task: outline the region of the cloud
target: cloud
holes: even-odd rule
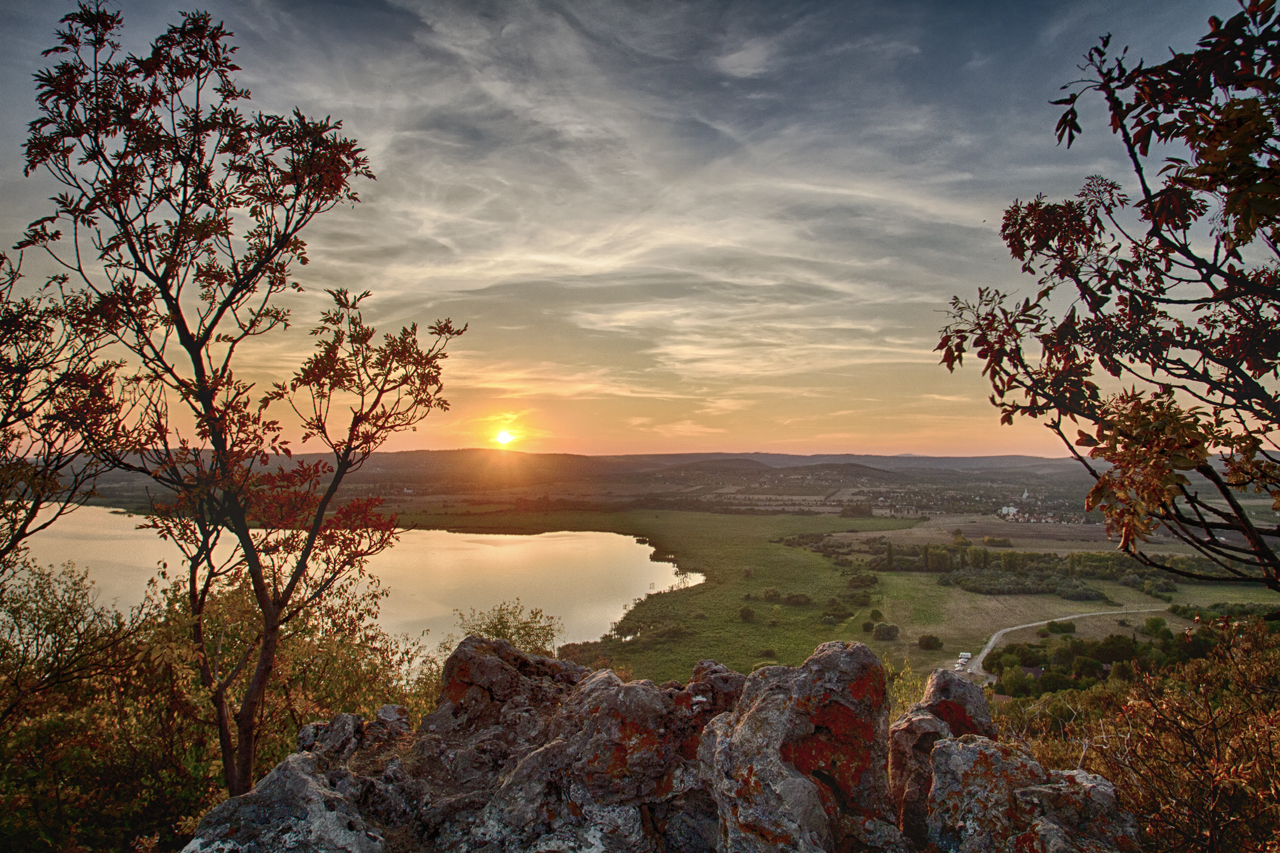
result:
[[[258,351],[254,365],[264,374],[309,349],[306,331],[325,301],[324,288],[370,289],[367,317],[384,330],[446,316],[472,324],[444,368],[449,397],[486,410],[452,413],[446,423],[478,429],[511,410],[529,419],[567,412],[548,433],[571,449],[594,434],[615,435],[619,451],[639,433],[676,450],[693,441],[766,443],[784,421],[787,446],[826,442],[830,450],[881,427],[885,435],[916,435],[920,405],[976,418],[986,394],[981,382],[939,373],[933,348],[948,298],[987,286],[1028,287],[998,237],[998,223],[1007,202],[1039,192],[1067,195],[1090,173],[1124,174],[1113,141],[1097,122],[1070,152],[1054,146],[1052,99],[1098,33],[1112,29],[1153,57],[1167,44],[1190,46],[1202,27],[1200,6],[1190,0],[1061,3],[815,2],[636,0],[344,0],[210,0],[211,12],[239,34],[241,81],[254,91],[253,108],[335,116],[366,147],[378,180],[359,187],[363,203],[322,216],[306,232],[312,264],[295,272],[309,293],[289,298],[297,333]],[[0,187],[11,204],[0,216],[9,231],[43,213],[44,185],[23,181],[14,128],[31,117],[10,92],[29,92],[33,45],[46,45],[60,10],[0,10],[0,104],[9,120],[0,131]],[[155,34],[174,16],[170,0],[136,0],[126,9],[131,33]],[[842,420],[871,426],[831,429]]]
[[[761,75],[768,70],[772,51],[770,44],[762,40],[753,40],[731,53],[720,57],[715,60],[716,67],[725,73],[737,77],[752,77]]]
[[[666,438],[680,438],[699,437],[713,435],[722,435],[728,432],[728,429],[710,427],[688,420],[673,423],[656,425],[650,428]]]

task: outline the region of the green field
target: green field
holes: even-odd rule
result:
[[[704,575],[707,581],[686,589],[649,595],[627,614],[618,631],[629,639],[608,638],[598,650],[614,668],[628,669],[635,678],[687,680],[696,662],[709,657],[744,673],[764,663],[800,664],[820,642],[838,639],[864,641],[885,661],[899,667],[905,660],[917,671],[950,664],[962,650],[977,653],[993,631],[1015,625],[1112,609],[1165,608],[1166,603],[1114,582],[1090,581],[1115,602],[1069,601],[1049,595],[983,595],[937,585],[937,575],[920,573],[879,573],[870,607],[850,608],[852,614],[833,626],[821,622],[827,600],[848,592],[846,580],[827,558],[803,549],[788,547],[769,540],[801,533],[893,530],[910,526],[911,522],[881,518],[854,519],[825,516],[771,515],[754,516],[663,511],[526,513],[490,512],[475,506],[466,514],[403,512],[399,519],[405,526],[461,532],[531,534],[561,530],[594,530],[645,538],[682,569]],[[1268,601],[1267,590],[1180,584],[1174,602],[1206,605],[1216,601]],[[877,642],[860,627],[873,607],[902,630],[896,642]],[[767,588],[808,595],[814,603],[799,607],[760,599]],[[926,653],[916,642],[925,633],[935,634],[945,642],[941,650]],[[744,622],[739,615],[744,605],[754,611],[754,621]]]

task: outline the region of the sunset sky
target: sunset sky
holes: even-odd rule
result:
[[[1054,144],[1057,87],[1076,78],[1079,59],[1105,32],[1150,61],[1193,46],[1210,14],[1232,15],[1235,3],[1175,0],[860,2],[731,2],[644,0],[351,0],[219,0],[201,4],[236,33],[241,84],[252,90],[255,109],[334,116],[365,146],[378,180],[359,188],[364,202],[321,219],[306,233],[313,263],[296,273],[312,294],[292,304],[300,333],[312,323],[325,287],[374,291],[368,318],[386,330],[447,316],[470,325],[445,367],[451,410],[390,444],[391,449],[494,446],[504,430],[511,449],[584,453],[723,451],[966,455],[1011,452],[1064,455],[1055,439],[1035,424],[1001,428],[976,367],[949,375],[933,352],[947,299],[988,284],[1032,290],[998,239],[1001,212],[1014,198],[1071,195],[1089,173],[1127,180],[1121,153],[1094,104],[1084,113],[1086,135],[1069,151]],[[21,143],[35,111],[32,82],[67,0],[0,0],[0,243],[13,244],[27,222],[47,212],[52,183],[22,176]],[[123,0],[128,48],[138,52],[189,4]],[[259,356],[259,369],[283,372],[310,343],[298,333]]]

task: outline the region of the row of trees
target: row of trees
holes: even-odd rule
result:
[[[362,149],[332,120],[243,112],[250,93],[236,84],[230,33],[204,13],[185,14],[138,57],[120,49],[121,15],[102,0],[88,0],[62,19],[49,67],[36,74],[38,116],[25,145],[27,175],[41,173],[60,185],[50,214],[32,223],[16,249],[37,254],[56,272],[37,288],[22,277],[22,255],[0,257],[0,486],[8,499],[0,508],[0,737],[5,745],[6,791],[27,790],[30,810],[45,802],[34,779],[57,785],[59,761],[92,731],[100,748],[204,781],[208,762],[218,765],[226,794],[242,794],[254,784],[260,755],[278,752],[281,715],[302,723],[341,691],[349,702],[367,684],[404,684],[416,647],[395,644],[371,624],[381,594],[363,566],[395,540],[393,519],[380,513],[377,499],[340,499],[339,486],[389,437],[448,405],[441,395],[446,344],[464,331],[444,319],[429,327],[424,344],[415,325],[381,337],[362,315],[364,295],[336,289],[312,330],[315,346],[288,377],[263,386],[240,368],[245,355],[285,332],[292,320],[280,297],[303,290],[292,274],[308,261],[302,233],[319,215],[358,200],[355,182],[374,178]],[[123,615],[97,605],[83,573],[37,567],[27,558],[24,540],[91,496],[96,478],[107,469],[144,475],[153,486],[145,525],[180,549],[181,565],[168,566],[144,609]],[[109,709],[146,706],[155,731],[141,734]],[[287,427],[323,453],[295,457]],[[176,786],[203,803],[210,793]]]

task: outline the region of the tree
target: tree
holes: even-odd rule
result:
[[[531,608],[527,612],[518,598],[513,602],[501,602],[487,611],[477,612],[473,607],[466,616],[459,610],[455,610],[458,628],[466,635],[477,635],[492,639],[505,639],[521,651],[544,656],[553,656],[556,639],[565,632],[562,619],[545,613],[539,608]],[[456,642],[442,643],[440,651],[447,653]]]
[[[1085,56],[1085,78],[1069,85],[1056,135],[1070,145],[1081,132],[1076,103],[1085,95],[1101,95],[1132,172],[1133,198],[1112,179],[1093,175],[1074,199],[1017,201],[1005,211],[1001,235],[1023,271],[1038,278],[1038,293],[1020,301],[995,289],[982,289],[973,303],[955,297],[938,347],[944,364],[953,371],[970,351],[981,360],[1005,424],[1020,415],[1045,421],[1096,479],[1086,507],[1101,509],[1120,548],[1145,564],[1191,578],[1264,586],[1280,594],[1280,527],[1274,518],[1249,513],[1243,494],[1266,494],[1280,513],[1280,460],[1275,439],[1280,420],[1280,260],[1276,241],[1280,238],[1280,35],[1272,0],[1242,0],[1242,11],[1225,22],[1214,17],[1195,51],[1176,54],[1160,65],[1129,67],[1125,54],[1111,55],[1109,35]],[[1216,564],[1211,570],[1193,570],[1148,553],[1149,536],[1160,526]],[[1068,436],[1068,421],[1085,427]]]
[[[379,514],[377,499],[339,500],[339,486],[394,432],[412,428],[433,409],[443,409],[441,369],[448,340],[463,332],[445,319],[429,327],[435,342],[421,346],[415,325],[380,340],[361,314],[363,295],[331,290],[332,304],[313,331],[316,347],[291,377],[263,393],[235,371],[238,355],[290,325],[280,295],[303,288],[290,278],[292,265],[308,262],[301,232],[314,218],[340,205],[359,201],[351,182],[372,176],[362,150],[331,119],[241,113],[239,106],[250,94],[235,84],[229,33],[204,13],[187,14],[153,42],[149,55],[124,55],[116,40],[123,18],[96,0],[65,16],[52,50],[58,64],[36,74],[39,112],[26,142],[26,172],[45,171],[63,186],[53,214],[33,222],[20,246],[44,248],[65,270],[64,290],[75,288],[74,323],[104,333],[119,360],[94,359],[106,378],[91,404],[76,410],[75,428],[94,459],[118,469],[144,474],[156,485],[147,525],[179,547],[185,559],[173,582],[181,591],[193,662],[214,712],[227,791],[242,794],[254,783],[260,715],[285,627],[319,608],[337,622],[367,619],[379,593],[363,583],[365,560],[395,541],[394,520]],[[241,621],[215,631],[206,619],[211,604],[236,588],[253,604]],[[316,441],[327,450],[321,458],[294,458],[277,413],[281,407],[301,424],[302,442]]]
[[[76,328],[71,321],[76,303],[58,292],[59,278],[32,294],[19,296],[21,259],[16,263],[0,251],[0,395],[0,493],[6,498],[0,504],[0,588],[14,573],[22,559],[26,538],[51,524],[90,494],[102,466],[84,457],[81,437],[65,414],[85,405],[100,391],[112,367],[94,360],[103,338],[96,330]]]
[[[97,330],[77,328],[73,320],[78,299],[62,299],[57,278],[31,294],[20,295],[21,265],[0,252],[0,497],[0,681],[0,733],[42,692],[125,665],[119,644],[136,629],[136,612],[130,620],[96,603],[85,575],[69,567],[59,571],[33,564],[27,556],[26,540],[73,509],[90,494],[103,465],[84,456],[83,440],[66,413],[86,407],[102,391],[112,365],[95,360],[104,337]]]

